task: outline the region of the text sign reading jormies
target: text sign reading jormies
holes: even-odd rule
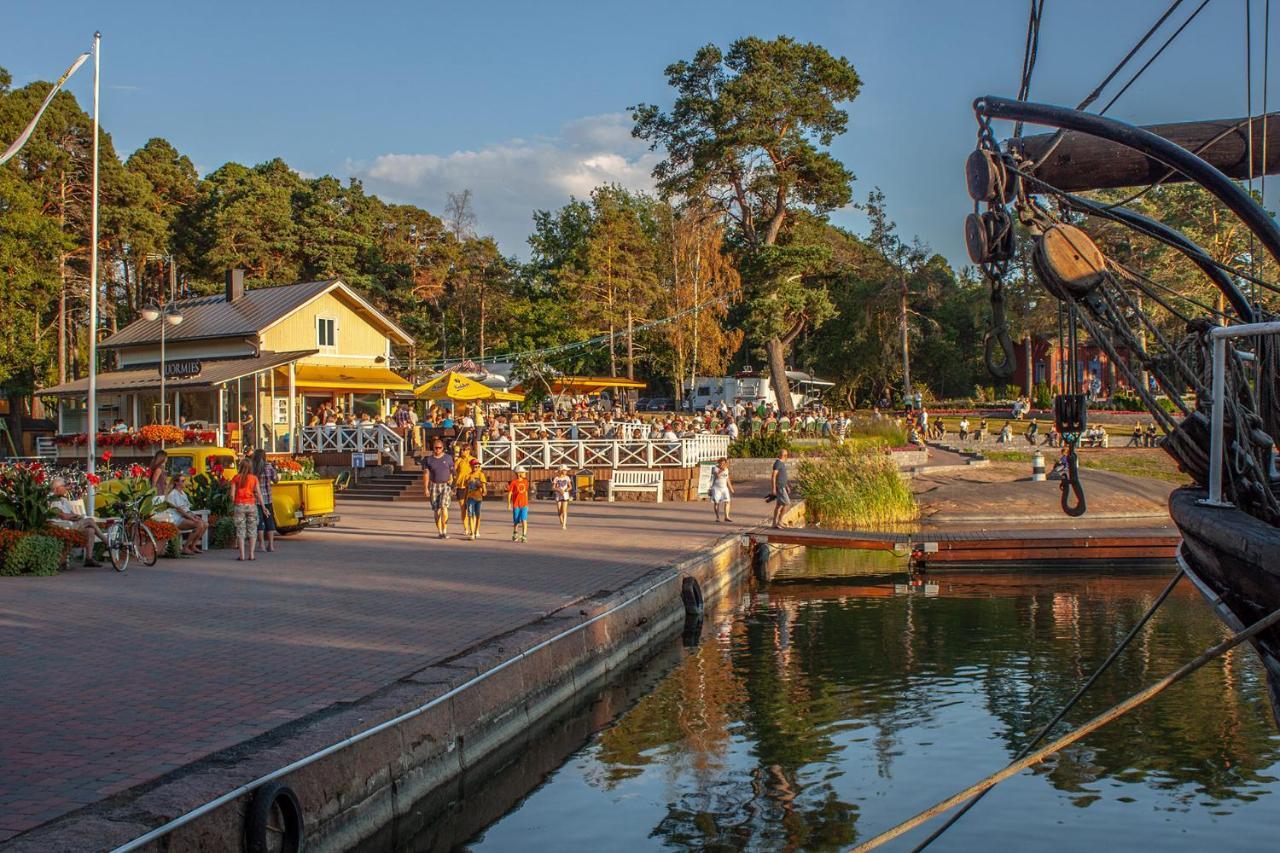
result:
[[[166,361],[163,367],[163,373],[166,379],[187,379],[197,377],[202,372],[202,362],[197,359],[181,359]]]

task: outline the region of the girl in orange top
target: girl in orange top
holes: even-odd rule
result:
[[[258,479],[252,473],[252,464],[247,456],[240,461],[236,476],[232,479],[233,502],[233,516],[240,562],[246,560],[246,547],[249,560],[255,560],[255,550],[258,527],[258,506],[264,502]]]

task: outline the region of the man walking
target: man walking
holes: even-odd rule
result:
[[[788,487],[788,481],[789,477],[786,462],[788,455],[788,451],[785,447],[779,451],[778,458],[774,461],[771,474],[771,493],[774,497],[773,528],[779,528],[784,514],[791,503]]]
[[[449,507],[452,496],[455,464],[452,456],[444,452],[444,445],[442,439],[436,438],[433,442],[431,455],[427,457],[424,464],[427,469],[428,495],[434,515],[438,538],[446,540]]]

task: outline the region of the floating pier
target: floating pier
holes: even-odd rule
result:
[[[754,531],[748,535],[754,545],[803,545],[813,547],[890,551],[910,557],[916,567],[927,569],[1009,568],[1017,565],[1074,564],[1096,561],[1120,562],[1131,564],[1168,562],[1175,558],[1181,538],[1174,527],[1100,528],[1090,532],[1073,529],[934,531],[906,533],[787,528]]]

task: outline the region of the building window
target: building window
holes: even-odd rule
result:
[[[317,317],[317,346],[322,349],[332,349],[336,348],[336,319],[327,317]]]

